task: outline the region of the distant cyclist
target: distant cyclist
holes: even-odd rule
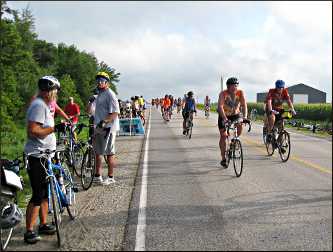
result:
[[[169,110],[171,106],[171,101],[168,95],[166,94],[163,100],[162,107],[162,115],[164,119],[168,121],[171,119],[169,117],[170,113],[169,115]]]
[[[205,114],[207,118],[208,116],[207,117],[206,113],[209,114],[211,105],[211,101],[208,95],[206,95],[204,102]]]
[[[280,112],[283,108],[283,103],[285,100],[288,104],[288,105],[291,110],[293,115],[296,115],[296,111],[294,109],[293,104],[290,98],[287,88],[285,88],[285,82],[282,80],[277,80],[275,83],[275,89],[270,89],[266,97],[265,104],[265,113],[264,124],[266,127],[268,123],[268,133],[269,135],[272,131],[276,118],[280,118],[281,116]]]
[[[222,159],[220,163],[224,168],[227,168],[226,157],[225,158],[226,144],[227,134],[225,125],[227,121],[235,121],[241,117],[241,106],[244,114],[244,118],[247,118],[247,104],[245,99],[244,92],[238,88],[239,83],[238,78],[232,77],[227,80],[226,86],[227,84],[227,89],[220,92],[219,96],[218,105],[218,111],[219,115],[218,120],[218,126],[220,133],[220,139],[219,143],[221,154]],[[242,124],[238,124],[237,127],[238,135],[240,136],[242,132],[243,126]]]
[[[184,105],[182,113],[183,119],[183,135],[187,134],[186,133],[186,120],[189,116],[193,122],[193,111],[197,116],[196,104],[195,100],[193,96],[193,92],[191,91],[190,90],[187,94],[186,98],[184,100]]]

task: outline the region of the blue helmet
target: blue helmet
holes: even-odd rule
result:
[[[284,88],[285,86],[285,82],[282,80],[277,80],[275,83],[275,88]]]

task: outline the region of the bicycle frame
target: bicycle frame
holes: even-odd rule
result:
[[[68,206],[70,204],[69,203],[66,196],[62,190],[55,175],[53,171],[54,169],[59,171],[61,176],[65,177],[66,175],[63,168],[60,164],[53,164],[50,159],[49,157],[47,160],[47,166],[48,166],[46,179],[52,179],[54,183],[55,187],[55,190],[60,211],[63,212],[64,207]],[[48,183],[48,212],[51,213],[51,183]],[[71,193],[71,189],[70,192],[68,193]]]

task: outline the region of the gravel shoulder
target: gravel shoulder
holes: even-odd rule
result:
[[[14,231],[13,236],[8,247],[8,251],[20,251],[79,250],[87,250],[91,251],[110,250],[117,251],[122,250],[122,244],[124,239],[125,229],[128,217],[128,212],[135,184],[135,180],[140,162],[141,152],[144,136],[118,136],[116,140],[117,166],[114,170],[115,184],[106,186],[98,185],[94,185],[87,191],[82,190],[82,186],[78,183],[79,191],[76,195],[77,209],[77,216],[74,221],[70,221],[66,213],[63,217],[61,229],[62,227],[63,246],[58,250],[56,243],[57,242],[56,235],[52,236],[42,236],[42,240],[36,244],[32,245],[26,244],[23,240],[23,235],[25,231],[25,219]],[[106,163],[103,163],[103,176],[107,175]]]

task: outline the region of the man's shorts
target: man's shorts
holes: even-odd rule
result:
[[[275,110],[279,112],[279,114],[275,114],[275,120],[280,120],[282,112],[284,111],[282,110],[283,111],[276,109]],[[265,108],[265,113],[268,118],[270,115],[270,114],[267,108]]]
[[[218,121],[218,127],[221,131],[221,129],[225,129],[225,124],[221,116],[219,114]],[[240,118],[240,115],[238,114],[234,114],[236,115],[227,116],[227,119],[231,121],[234,121]]]
[[[98,128],[95,130],[94,147],[95,151],[97,155],[114,155],[115,153],[115,143],[116,133],[110,131],[110,128]]]

